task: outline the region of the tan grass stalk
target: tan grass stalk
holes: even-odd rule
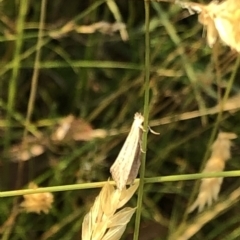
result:
[[[136,209],[134,208],[126,207],[117,212],[117,210],[124,206],[129,200],[138,188],[138,184],[133,184],[130,188],[121,190],[116,189],[108,181],[103,187],[100,193],[96,198],[93,206],[89,212],[85,215],[82,226],[82,240],[116,240],[120,239],[122,235],[125,230],[127,224],[130,220]]]
[[[61,28],[62,29],[52,31],[49,35],[53,38],[59,39],[73,31],[83,34],[90,34],[94,33],[98,31],[102,33],[103,34],[111,35],[116,32],[119,31],[123,41],[129,40],[128,39],[128,34],[126,30],[126,24],[119,22],[111,23],[103,21],[98,22],[88,25],[78,25],[73,22],[73,21],[70,21]]]
[[[211,155],[204,168],[202,172],[220,172],[224,170],[225,166],[225,162],[231,158],[231,154],[230,150],[231,146],[231,140],[236,138],[238,136],[234,133],[220,132],[216,140],[213,144],[211,149],[212,151]],[[190,213],[197,208],[200,213],[206,205],[211,206],[213,202],[217,200],[220,189],[223,179],[224,178],[207,178],[201,180],[201,183],[198,196],[196,200],[190,207],[187,212]]]

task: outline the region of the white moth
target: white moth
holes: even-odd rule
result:
[[[140,113],[136,113],[134,117],[134,121],[132,125],[131,129],[117,158],[112,166],[111,165],[110,171],[113,179],[116,183],[118,189],[121,190],[128,184],[131,184],[137,176],[141,162],[140,155],[141,157],[141,140],[143,128],[142,124],[144,120],[144,118]]]

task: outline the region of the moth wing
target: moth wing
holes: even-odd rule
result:
[[[132,184],[132,183],[136,178],[138,174],[141,163],[141,152],[140,141],[137,148],[137,149],[135,153],[135,154],[132,166],[127,180],[127,184]]]
[[[116,183],[117,187],[121,190],[126,186],[131,169],[133,164],[135,155],[137,150],[138,150],[139,138],[139,126],[132,126],[132,128],[117,158],[112,166],[111,165],[110,171],[113,179]]]

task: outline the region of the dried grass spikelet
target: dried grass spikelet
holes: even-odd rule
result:
[[[51,140],[56,143],[58,143],[71,140],[78,141],[89,141],[94,139],[95,138],[102,138],[106,137],[107,133],[105,130],[101,129],[93,129],[91,125],[83,119],[74,117],[76,116],[70,115],[69,115],[59,120],[59,125],[52,134],[51,136]]]
[[[225,166],[225,162],[231,158],[231,154],[230,150],[231,146],[231,140],[236,138],[238,136],[234,133],[224,132],[220,132],[216,140],[213,144],[211,149],[212,153],[203,170],[203,172],[220,172],[224,170]],[[198,196],[196,200],[190,207],[187,212],[190,213],[197,208],[200,213],[206,205],[211,206],[213,202],[217,200],[220,189],[223,179],[224,178],[207,178],[201,180],[201,183]]]
[[[41,143],[42,141],[42,139],[40,135],[37,139],[35,136],[27,135],[23,142],[22,142],[15,144],[10,148],[9,152],[10,158],[11,156],[11,161],[17,162],[22,161],[27,161],[44,153],[45,149],[45,147],[43,143]]]
[[[120,239],[122,235],[125,230],[127,224],[130,220],[136,209],[134,208],[126,207],[118,211],[116,210],[123,206],[132,196],[138,188],[138,184],[133,185],[127,189],[125,188],[121,191],[114,188],[108,181],[103,187],[99,195],[95,200],[94,204],[90,211],[85,215],[82,226],[82,240],[116,240]]]
[[[53,194],[48,192],[44,192],[46,193],[41,193],[29,194],[22,196],[24,197],[24,201],[19,205],[27,212],[32,212],[40,214],[41,212],[45,212],[43,213],[47,214],[52,206],[52,204],[54,200]],[[39,187],[34,183],[30,183],[29,185],[29,189],[36,189]]]
[[[207,35],[207,42],[211,48],[216,41],[218,37],[227,45],[236,50],[240,53],[240,29],[239,25],[240,17],[240,0],[227,0],[220,3],[217,1],[213,1],[206,5],[201,4],[192,2],[180,2],[181,6],[185,8],[189,9],[190,13],[194,13],[195,12],[199,14],[199,18],[198,19],[200,23],[206,27]]]
[[[106,34],[111,35],[116,32],[119,31],[122,39],[123,41],[127,41],[129,37],[126,28],[126,24],[121,22],[119,22],[111,23],[102,21],[98,22],[88,25],[78,25],[73,21],[66,23],[61,29],[52,31],[51,30],[50,35],[51,37],[56,39],[60,38],[73,31],[76,31],[77,33],[86,34],[90,34],[94,33],[98,31],[102,33],[102,34]]]

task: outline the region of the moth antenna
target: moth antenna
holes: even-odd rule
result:
[[[150,132],[156,135],[160,135],[160,133],[156,132],[152,129],[150,128],[152,127],[148,126]]]

